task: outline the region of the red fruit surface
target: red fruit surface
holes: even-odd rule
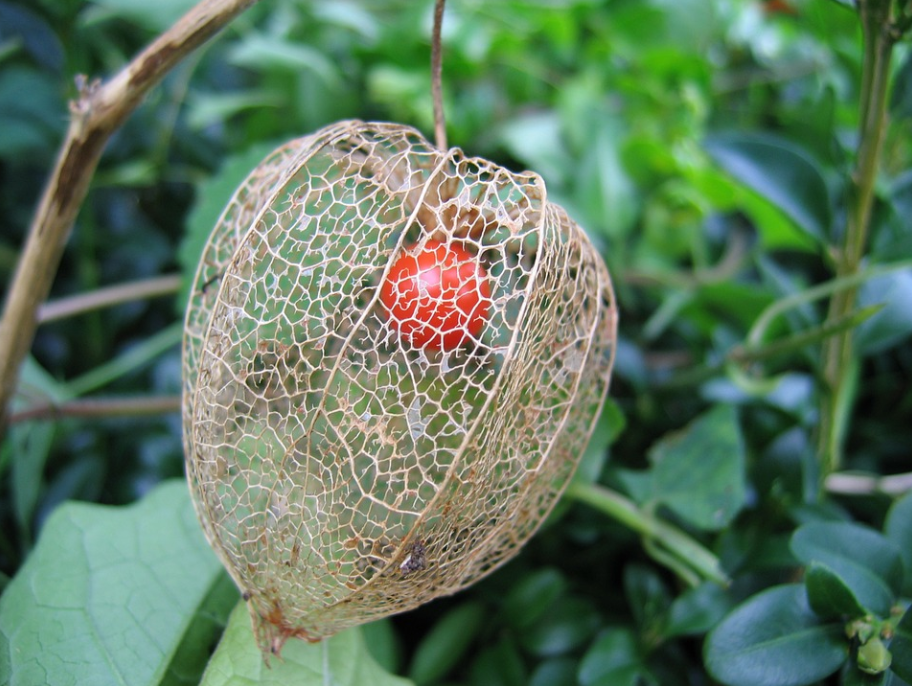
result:
[[[402,338],[416,348],[452,350],[479,336],[487,320],[491,305],[490,286],[487,272],[476,256],[460,245],[431,240],[425,244],[408,251],[398,258],[381,288],[380,298],[393,328],[397,330]]]

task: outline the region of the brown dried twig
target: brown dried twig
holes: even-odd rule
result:
[[[231,20],[258,0],[203,0],[142,51],[133,61],[107,82],[89,81],[83,76],[78,79],[79,97],[70,104],[71,121],[54,170],[48,181],[8,294],[0,326],[0,412],[5,418],[9,401],[16,387],[20,365],[30,347],[38,321],[38,307],[48,294],[72,226],[89,187],[90,181],[108,139],[137,107],[147,92],[185,57],[214,35]]]
[[[434,10],[434,16],[432,36],[432,56],[431,60],[432,92],[435,127],[435,145],[442,151],[447,150],[447,142],[445,118],[442,95],[442,53],[441,34],[444,11],[445,0],[436,0]]]

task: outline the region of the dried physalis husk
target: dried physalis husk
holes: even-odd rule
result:
[[[513,174],[488,161],[434,148],[414,130],[397,124],[342,122],[280,147],[259,164],[238,189],[210,236],[196,274],[187,314],[184,347],[184,435],[191,492],[206,535],[247,600],[262,650],[276,654],[289,636],[317,640],[345,628],[408,609],[467,586],[514,555],[543,520],[570,479],[605,399],[615,347],[616,307],[607,269],[581,229],[547,198],[543,181],[533,173]],[[381,299],[380,290],[398,257],[427,242],[455,246],[477,259],[487,280],[484,323],[457,345],[417,346]]]

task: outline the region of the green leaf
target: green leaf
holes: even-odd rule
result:
[[[360,627],[363,639],[371,655],[386,672],[397,673],[401,670],[403,650],[400,639],[389,617],[364,624]]]
[[[639,682],[639,675],[642,669],[636,638],[632,630],[624,628],[616,628],[604,631],[583,657],[578,673],[579,683],[585,686],[600,684],[611,684],[615,686],[636,686]]]
[[[885,305],[882,309],[860,324],[855,331],[854,338],[860,354],[867,355],[882,352],[907,339],[912,332],[912,307],[908,307],[912,299],[912,270],[896,271],[870,280],[861,285],[859,292],[858,303],[859,307],[881,304]]]
[[[859,525],[845,522],[816,522],[802,526],[792,536],[790,546],[797,558],[808,565],[814,562],[823,563],[844,582],[864,608],[881,616],[887,616],[901,587],[903,569],[899,549],[877,532]]]
[[[485,607],[479,603],[475,602],[461,605],[443,616],[423,638],[416,649],[409,671],[409,677],[417,684],[424,684],[436,681],[447,674],[463,657],[473,640],[477,635],[485,618]]]
[[[575,192],[575,205],[584,214],[580,218],[590,231],[597,231],[610,240],[622,240],[634,226],[639,202],[634,187],[622,165],[619,149],[625,132],[610,120],[603,120],[598,130],[592,133],[594,138],[577,167],[577,172],[572,182]]]
[[[658,632],[665,620],[666,614],[671,603],[670,595],[659,574],[649,567],[635,563],[627,565],[624,569],[623,579],[626,598],[636,625],[641,634],[648,635]]]
[[[502,142],[512,155],[538,172],[550,184],[565,180],[573,168],[573,160],[568,156],[561,132],[561,126],[557,114],[553,112],[529,113],[507,121],[501,128],[500,135]]]
[[[494,645],[481,651],[473,663],[470,670],[472,684],[480,686],[527,686],[528,680],[522,656],[515,644],[509,637],[504,637]]]
[[[578,686],[577,675],[578,666],[575,660],[567,658],[557,658],[541,662],[532,675],[529,682],[528,686]]]
[[[746,497],[744,445],[735,410],[729,406],[718,405],[687,426],[682,432],[665,437],[650,450],[649,456],[653,464],[653,497],[670,508],[680,517],[699,529],[718,530],[728,525],[744,505]]]
[[[272,659],[267,667],[254,637],[247,608],[243,603],[238,603],[231,615],[226,629],[199,686],[253,686],[257,684],[268,686],[324,686],[329,683],[335,686],[404,686],[412,682],[386,674],[369,654],[359,629],[351,629],[315,644],[293,639],[284,645],[280,659]]]
[[[731,613],[709,634],[704,649],[706,667],[714,678],[730,686],[802,686],[820,680],[838,670],[847,657],[847,646],[841,624],[823,624],[808,606],[804,586],[797,584],[774,587],[748,599]]]
[[[805,576],[805,584],[810,606],[820,616],[826,618],[836,618],[844,616],[851,618],[861,617],[866,614],[865,608],[860,604],[852,591],[836,573],[826,565],[819,562],[812,562],[808,567]]]
[[[229,50],[228,60],[238,66],[267,71],[271,69],[287,69],[295,71],[308,70],[316,74],[328,85],[337,85],[341,80],[341,75],[337,67],[326,55],[311,47],[276,36],[249,33]]]
[[[907,609],[897,626],[892,640],[889,647],[893,657],[891,668],[894,673],[905,681],[912,683],[912,609]]]
[[[885,522],[884,531],[887,538],[897,546],[903,559],[904,576],[902,594],[908,597],[912,597],[912,491],[893,504],[889,511]]]
[[[99,8],[103,8],[107,15],[138,23],[146,29],[153,32],[161,32],[169,27],[196,4],[195,0],[156,0],[156,2],[135,2],[135,0],[98,0],[94,4]],[[100,13],[97,8],[91,15],[96,16]]]
[[[731,608],[731,602],[728,594],[724,588],[717,583],[705,582],[700,585],[686,591],[675,599],[669,610],[667,622],[663,632],[663,636],[670,637],[702,634],[716,625]]]
[[[200,184],[197,189],[196,201],[186,223],[186,233],[178,252],[178,258],[184,278],[180,296],[177,300],[180,313],[184,312],[189,295],[189,290],[206,243],[211,233],[232,195],[248,175],[276,146],[268,143],[260,143],[227,159],[216,174]]]
[[[179,677],[197,681],[209,656],[209,648],[221,628],[219,618],[236,602],[237,590],[225,582],[224,571],[202,537],[184,481],[172,481],[156,489],[135,505],[117,508],[79,503],[64,504],[49,517],[35,550],[0,599],[0,680],[13,686],[41,684],[165,684]]]
[[[555,605],[553,609],[525,630],[520,639],[524,648],[534,655],[548,657],[565,654],[589,640],[595,633],[600,623],[599,615],[590,602],[581,598],[570,597]]]
[[[808,235],[818,242],[823,242],[827,236],[832,219],[828,190],[822,173],[817,164],[805,151],[788,141],[769,135],[738,133],[713,135],[704,142],[704,147],[716,163],[741,182],[774,204]]]
[[[567,582],[560,572],[552,568],[544,568],[526,576],[517,584],[511,590],[506,597],[503,606],[503,614],[507,623],[518,629],[522,629],[533,623],[545,613],[565,591],[567,587]]]

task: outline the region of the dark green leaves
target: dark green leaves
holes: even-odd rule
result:
[[[209,649],[238,594],[231,583],[224,583],[224,572],[201,535],[183,480],[162,486],[136,505],[122,509],[73,503],[58,508],[44,527],[38,546],[0,599],[0,681],[16,686],[32,686],[39,683],[82,684],[125,683],[147,685],[170,683],[173,678],[198,679],[209,657]]]
[[[889,511],[885,525],[885,536],[898,548],[903,559],[904,573],[903,596],[912,597],[912,491],[896,502]]]
[[[446,675],[463,657],[470,644],[478,634],[484,620],[484,607],[479,603],[466,603],[446,614],[423,638],[416,651],[409,670],[409,676],[417,685],[431,683]]]
[[[808,605],[804,587],[795,584],[775,587],[751,598],[737,608],[720,623],[708,637],[704,655],[707,668],[716,679],[732,686],[802,686],[826,677],[839,669],[848,654],[841,623],[824,624]]]
[[[893,658],[891,668],[894,673],[905,681],[912,683],[912,609],[907,609],[897,626],[890,647]]]
[[[810,156],[792,143],[769,135],[741,133],[712,135],[703,144],[712,158],[731,175],[778,207],[807,235],[820,243],[827,237],[832,220],[828,189],[822,173]]]
[[[689,425],[683,432],[666,437],[652,448],[649,455],[653,463],[653,498],[669,507],[678,515],[693,525],[703,529],[716,530],[726,526],[743,506],[745,501],[744,447],[735,412],[731,406],[718,405]]]
[[[808,524],[797,530],[791,541],[791,549],[798,559],[807,564],[822,563],[830,573],[837,576],[862,607],[881,616],[888,615],[902,584],[903,568],[899,550],[891,543],[877,532],[854,524],[840,522]],[[843,607],[848,601],[841,597],[834,609]]]

